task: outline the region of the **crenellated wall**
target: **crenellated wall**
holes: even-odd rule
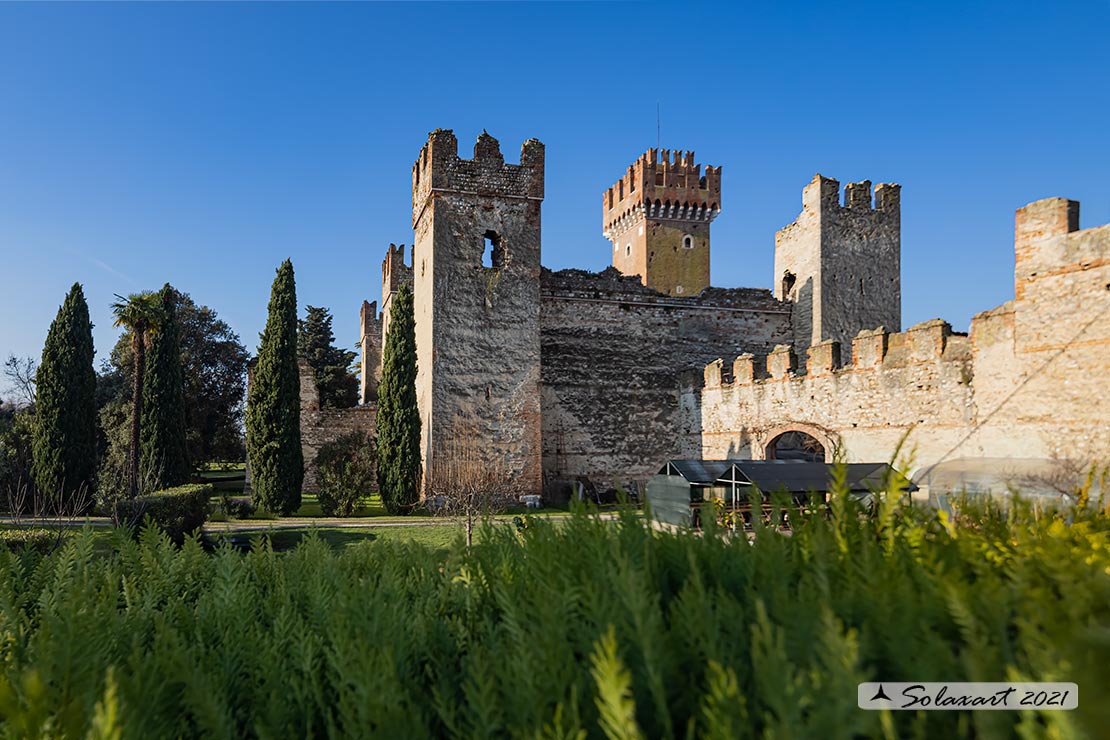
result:
[[[1050,199],[1030,204],[1016,213],[1015,299],[973,318],[970,336],[955,334],[939,319],[918,324],[899,334],[880,329],[860,331],[851,343],[851,362],[842,363],[840,342],[829,340],[808,347],[804,366],[799,366],[793,347],[783,344],[761,358],[746,353],[729,361],[716,359],[699,372],[684,373],[682,404],[691,447],[699,447],[702,458],[765,458],[774,440],[785,431],[804,431],[822,443],[830,459],[835,449],[849,461],[888,460],[907,431],[907,448],[917,469],[958,458],[1026,458],[1110,462],[1110,226],[1078,231],[1078,202]]]
[[[968,336],[952,333],[949,324],[935,319],[914,326],[903,333],[890,333],[883,329],[861,332],[852,342],[852,362],[841,365],[841,345],[832,339],[810,347],[802,367],[792,347],[782,344],[765,356],[742,355],[729,362],[719,359],[707,364],[702,372],[685,374],[683,407],[688,415],[688,426],[695,448],[700,437],[700,456],[711,459],[736,458],[766,459],[771,442],[785,431],[804,431],[821,442],[830,461],[838,448],[851,461],[888,460],[904,430],[916,426],[915,439],[929,448],[922,453],[933,454],[966,428],[971,412],[971,351]]]

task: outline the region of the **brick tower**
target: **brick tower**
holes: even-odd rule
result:
[[[413,272],[418,367],[417,392],[422,424],[422,451],[425,473],[436,471],[436,456],[448,454],[462,442],[512,477],[528,493],[542,493],[540,391],[540,219],[544,188],[544,145],[533,138],[522,145],[520,164],[506,164],[496,139],[483,132],[476,142],[472,160],[459,158],[457,140],[451,130],[432,131],[412,170],[414,243]]]
[[[721,168],[706,165],[703,175],[692,151],[683,152],[651,149],[637,159],[620,180],[603,194],[603,228],[605,237],[613,243],[613,265],[623,274],[640,276],[644,285],[669,295],[696,294],[710,285],[710,222],[720,213],[721,195]]]

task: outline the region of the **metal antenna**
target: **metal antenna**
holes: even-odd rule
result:
[[[661,103],[657,100],[657,148],[661,148]]]

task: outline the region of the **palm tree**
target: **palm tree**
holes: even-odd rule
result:
[[[158,331],[161,325],[163,313],[161,297],[159,293],[144,292],[130,295],[126,298],[117,294],[118,301],[111,306],[115,317],[114,326],[121,327],[130,332],[133,366],[133,395],[131,431],[129,449],[129,472],[130,494],[134,498],[138,495],[140,422],[142,411],[143,383],[147,340],[149,335]]]

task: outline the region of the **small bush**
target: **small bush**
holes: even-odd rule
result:
[[[223,504],[225,514],[230,517],[240,519],[248,518],[255,513],[255,507],[249,497],[225,497]]]
[[[0,538],[4,547],[13,552],[18,552],[28,549],[43,554],[48,554],[58,547],[65,538],[65,533],[57,530],[49,530],[41,528],[34,528],[22,527],[15,529],[11,529],[0,532]]]
[[[201,527],[208,518],[210,497],[214,494],[211,484],[188,484],[117,502],[114,511],[116,520],[122,525],[137,528],[149,516],[152,521],[165,531],[172,541],[180,545],[187,534]]]
[[[376,445],[373,438],[362,433],[354,432],[322,446],[316,457],[317,477],[319,487],[318,500],[324,515],[347,517],[353,514],[362,496],[369,494],[375,480]]]

